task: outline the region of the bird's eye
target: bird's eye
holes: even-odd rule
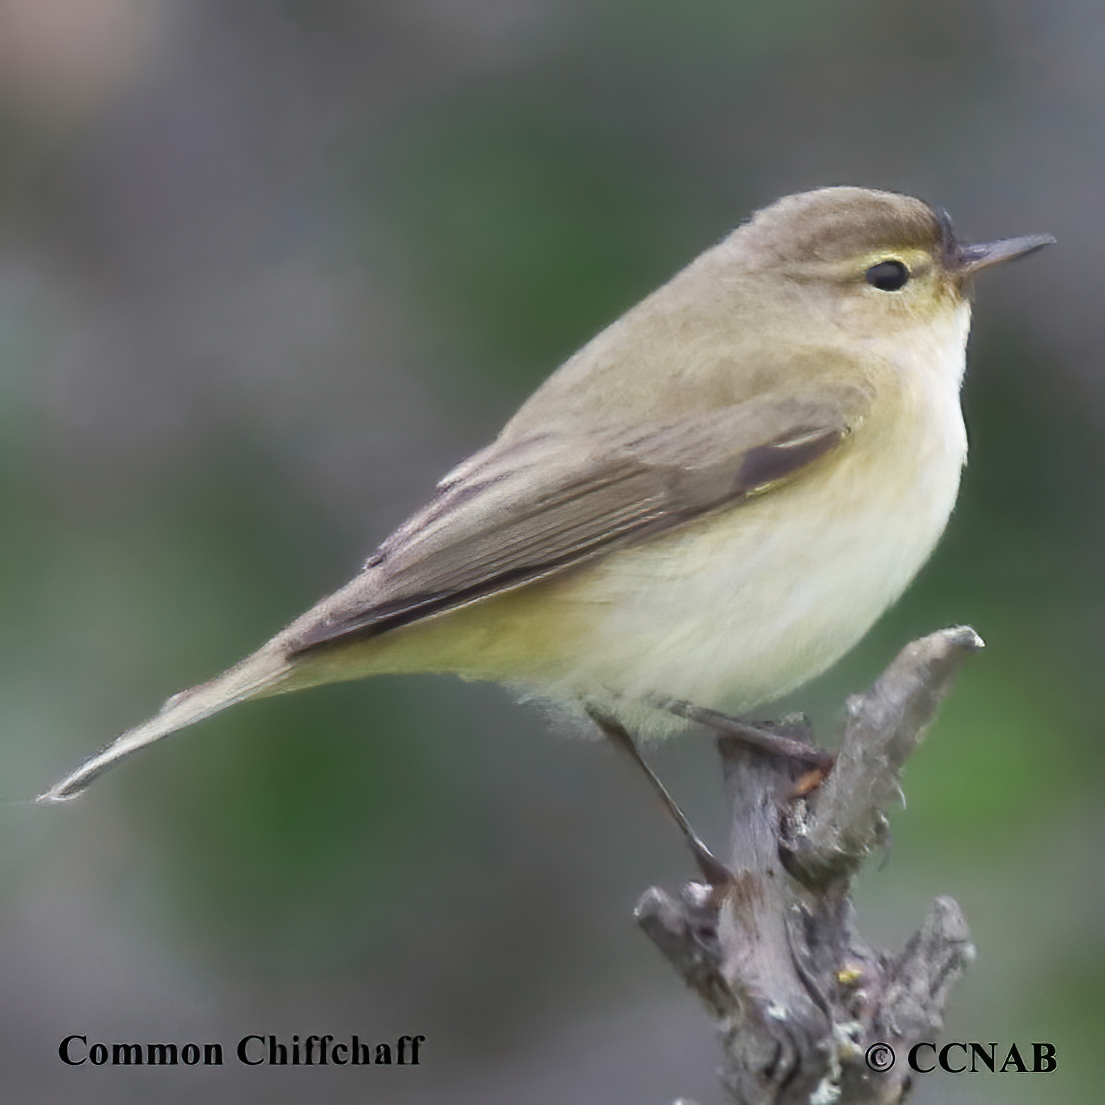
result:
[[[878,263],[867,269],[865,275],[866,282],[879,290],[889,292],[900,290],[910,280],[910,272],[906,265],[898,260],[887,260]]]

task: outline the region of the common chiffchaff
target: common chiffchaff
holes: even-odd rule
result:
[[[947,217],[913,197],[840,186],[787,197],[760,211],[585,345],[540,386],[491,444],[444,477],[428,504],[386,539],[355,577],[230,670],[169,700],[155,717],[126,733],[43,795],[47,801],[70,798],[121,757],[237,702],[323,683],[391,672],[447,672],[514,685],[574,709],[603,715],[637,736],[669,735],[687,723],[654,704],[660,696],[738,714],[795,688],[843,656],[901,593],[932,551],[953,509],[967,446],[959,399],[970,314],[966,285],[981,270],[1035,251],[1054,239],[1037,235],[966,247],[956,240]]]

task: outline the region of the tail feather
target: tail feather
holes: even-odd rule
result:
[[[51,788],[38,797],[38,802],[58,802],[76,797],[97,777],[139,748],[152,743],[241,701],[275,692],[292,670],[282,651],[264,648],[213,679],[171,697],[154,717],[124,733]]]

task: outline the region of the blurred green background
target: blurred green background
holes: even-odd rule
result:
[[[800,0],[0,0],[0,795],[27,798],[176,691],[225,667],[345,579],[455,461],[482,444],[559,360],[757,207],[782,194],[836,182],[900,189],[950,209],[967,240],[1051,231],[1060,247],[986,278],[979,290],[965,399],[973,453],[946,540],[907,596],[847,661],[784,706],[807,708],[831,738],[845,696],[863,688],[910,637],[968,621],[987,639],[909,770],[892,855],[859,885],[860,924],[870,941],[899,949],[936,893],[957,896],[972,925],[980,956],[953,1001],[945,1039],[1056,1044],[1056,1074],[921,1078],[915,1102],[1087,1102],[1099,1092],[1105,950],[1101,815],[1105,369],[1105,10],[1077,0],[938,0],[925,4]],[[0,1084],[5,1102],[335,1102],[504,1103],[723,1101],[711,1024],[631,921],[632,905],[647,885],[679,886],[693,868],[641,785],[606,746],[551,735],[544,719],[493,688],[413,677],[347,685],[243,707],[138,757],[65,808],[0,807]],[[420,1068],[182,1069],[64,1068],[59,1039],[201,1041],[326,1032],[378,1040],[427,1035]],[[724,813],[713,750],[705,738],[660,751],[658,764],[707,837],[722,840]]]

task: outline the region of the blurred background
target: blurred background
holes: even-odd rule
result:
[[[919,1081],[916,1102],[1086,1102],[1098,1092],[1105,957],[1102,784],[1105,341],[1105,10],[1084,0],[933,0],[925,4],[805,0],[0,0],[0,798],[28,798],[176,691],[233,662],[346,578],[454,462],[481,445],[563,357],[755,209],[782,194],[838,182],[896,189],[947,207],[967,241],[1050,231],[1061,245],[986,278],[979,289],[965,398],[973,453],[946,540],[905,599],[843,664],[778,709],[806,708],[832,742],[845,695],[863,689],[909,638],[965,621],[987,638],[904,780],[909,806],[893,815],[894,849],[858,886],[861,930],[872,943],[899,950],[936,893],[956,896],[970,921],[980,957],[953,999],[945,1039],[1055,1044],[1060,1067],[1053,1075],[931,1075]],[[638,778],[602,743],[565,740],[499,690],[446,679],[397,678],[333,687],[243,707],[139,756],[67,807],[0,807],[0,1081],[6,1102],[420,1102],[426,1105],[723,1102],[711,1023],[631,920],[634,901],[653,882],[675,889],[694,869]],[[426,1035],[419,1068],[244,1069],[229,1054],[243,1034]],[[96,1040],[223,1041],[223,1069],[63,1067],[56,1046],[70,1032]],[[657,752],[657,764],[708,839],[723,840],[724,808],[714,751],[706,737]]]

